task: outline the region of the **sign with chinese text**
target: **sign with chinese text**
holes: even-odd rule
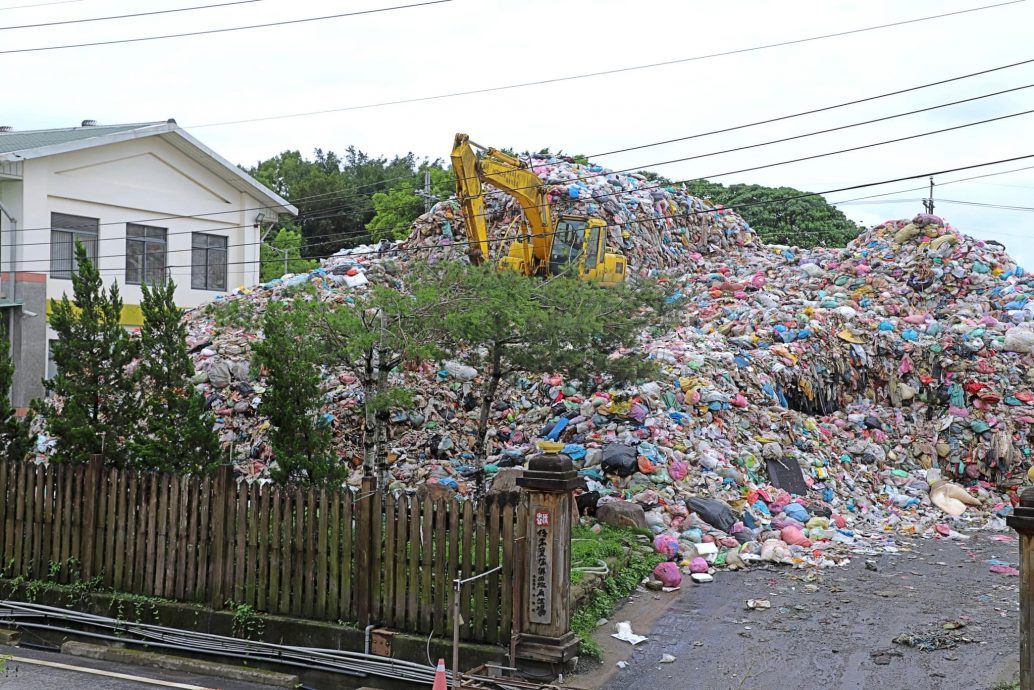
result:
[[[529,620],[533,623],[549,625],[552,621],[552,583],[553,549],[551,512],[547,507],[533,506],[533,533],[530,542],[529,562],[530,566],[530,607]]]

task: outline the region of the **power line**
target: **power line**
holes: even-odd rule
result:
[[[677,59],[579,74],[441,94],[312,111],[215,122],[193,125],[194,128],[223,126],[367,109],[502,91],[630,72],[727,56],[805,43],[960,15],[1016,4],[1027,0],[1010,0],[1005,2],[923,17],[820,35]]]
[[[679,142],[743,129],[837,109],[853,105],[911,92],[987,74],[1015,67],[1034,63],[1034,59],[1030,59],[958,76],[907,88],[836,104],[753,122],[695,134],[600,153],[590,154],[587,158],[594,158]]]
[[[624,169],[607,171],[580,176],[564,182],[582,181],[596,177],[625,173],[646,167],[652,167],[717,155],[787,141],[890,119],[989,97],[1022,89],[1033,88],[1033,84],[913,111],[902,113],[844,126],[746,146],[676,159],[639,165]],[[768,164],[743,170],[695,177],[691,179],[704,179],[793,163],[893,143],[1023,115],[1034,111],[1018,113],[889,140],[811,156]],[[244,209],[237,209],[207,213],[174,215],[122,221],[103,222],[97,225],[120,225],[126,223],[142,224],[180,219],[195,219],[204,217],[237,213],[253,210],[266,210],[267,206]],[[405,179],[410,176],[399,176],[348,189],[307,197],[301,197],[291,200],[291,204],[322,197],[354,192],[367,187],[375,187]],[[53,230],[50,226],[30,228],[21,228],[19,232]],[[640,187],[638,191],[647,190],[670,183]],[[599,198],[623,192],[595,195]],[[330,209],[318,209],[317,214]],[[323,218],[310,218],[317,221]]]
[[[979,184],[998,187],[1007,188],[1029,189],[1034,189],[1034,186],[1029,185],[1025,185],[1007,184],[1002,183],[980,182]]]
[[[97,226],[131,224],[143,224],[173,220],[210,218],[208,217],[252,211],[262,211],[269,210],[270,205],[193,214],[168,214],[156,217],[128,220],[99,222]],[[293,205],[300,202],[342,195],[348,192],[353,192],[370,187],[375,187],[411,178],[413,175],[405,175],[338,190],[304,197],[298,197],[288,202]],[[52,226],[42,226],[27,228],[18,228],[18,233],[54,230]],[[345,198],[360,198],[357,196],[351,196]],[[316,209],[317,213],[325,209]]]
[[[20,9],[40,7],[76,3],[86,1],[84,0],[55,0],[55,1],[13,6],[0,7],[0,11],[15,10]]]
[[[663,181],[656,184],[641,186],[632,191],[639,192],[701,180],[764,169],[867,149],[980,125],[1034,113],[1033,109],[1025,111],[925,132],[843,149],[735,170],[712,174],[695,176],[678,181]],[[702,156],[691,156],[615,170],[610,170],[579,176],[562,182],[568,183],[617,174],[627,173],[640,169],[692,160]],[[612,192],[593,194],[591,199],[596,200],[626,193],[626,189]],[[535,188],[530,186],[514,188],[518,190]]]
[[[627,221],[604,224],[603,228],[623,228],[643,222],[655,222],[659,220],[686,218],[699,215],[714,214],[722,214],[744,208],[784,203],[798,199],[866,188],[899,182],[946,174],[1022,160],[1034,159],[1033,153],[1016,157],[905,176],[874,182],[864,183],[817,192],[807,192],[780,198],[740,203],[673,214],[664,214],[640,221]],[[454,241],[447,245],[437,245],[429,247],[394,247],[390,252],[403,253],[430,252],[450,247],[467,245],[478,242],[474,240]],[[355,257],[382,254],[381,249],[362,252],[350,252],[348,256]],[[227,265],[247,265],[264,263],[262,259],[228,262]],[[332,257],[339,252],[305,257],[312,260]],[[510,241],[509,238],[489,238],[488,243],[495,244]],[[168,265],[166,268],[192,268],[193,264]],[[102,272],[113,273],[122,271],[118,269],[102,269]],[[551,230],[535,236],[548,236],[556,232]]]
[[[1034,169],[1034,166],[1026,166],[1009,170],[966,177],[944,182],[938,182],[938,186],[942,187],[952,184],[1008,174]],[[870,199],[915,191],[922,191],[928,188],[925,186],[906,189],[864,196],[845,200],[833,201],[827,202],[833,205],[841,204],[866,199]]]
[[[660,184],[643,186],[635,190],[639,192],[675,184],[682,184],[698,179],[706,179],[773,167],[851,152],[923,137],[1033,113],[1034,109],[1021,112],[941,129],[830,152],[756,166],[739,170],[695,177],[679,182],[665,182]],[[581,180],[600,176],[627,172],[639,168],[663,165],[699,157],[695,156],[621,170],[596,173],[577,178]],[[625,189],[614,192],[594,195],[594,199],[612,196],[626,193]],[[157,221],[188,218],[192,219],[200,217],[195,215],[185,215],[157,219]],[[36,243],[21,243],[16,246],[36,246],[49,244],[49,242],[40,242]],[[142,223],[147,221],[113,221],[104,224]],[[175,231],[169,234],[185,234],[199,230]],[[23,231],[52,230],[52,227],[27,229]],[[222,229],[231,229],[238,226],[230,226]],[[481,215],[485,217],[491,215],[486,212]],[[812,196],[815,194],[808,193],[803,196]],[[320,221],[328,218],[315,218]]]
[[[927,107],[863,121],[791,136],[776,139],[692,156],[669,162],[680,162],[729,153],[737,152],[810,137],[890,120],[961,104],[1022,90],[1034,88],[1034,83],[1022,86],[1008,89],[982,95]],[[649,144],[638,148],[645,148],[657,144]],[[666,164],[666,162],[652,164],[653,166]]]
[[[6,31],[20,29],[38,28],[62,25],[74,24],[131,18],[184,12],[260,2],[264,0],[235,0],[218,4],[201,5],[189,7],[160,10],[128,14],[67,20],[30,24],[0,27],[0,31]]]
[[[700,176],[694,179],[708,179],[774,167],[852,152],[924,137],[1012,118],[1034,113],[1033,109],[1010,114],[916,134],[853,147],[756,166],[719,173]],[[655,167],[694,159],[702,156],[691,156],[651,164],[647,167]],[[626,172],[632,169],[627,170],[614,172]]]
[[[1034,207],[991,203],[987,202],[978,202],[962,200],[948,199],[937,199],[937,203],[951,203],[979,207],[992,208],[1005,210],[1022,211],[1034,211]]]
[[[152,36],[82,43],[15,49],[0,50],[0,54],[8,54],[45,51],[121,44],[223,33],[290,25],[363,15],[448,3],[453,0],[427,0],[418,3],[322,16],[249,25]],[[1011,0],[1010,4],[1027,0]]]

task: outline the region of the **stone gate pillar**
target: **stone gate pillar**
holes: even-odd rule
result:
[[[516,483],[528,493],[528,506],[526,532],[527,540],[524,546],[523,585],[520,597],[520,636],[516,654],[518,662],[549,665],[554,671],[561,671],[577,655],[578,639],[570,629],[571,603],[570,571],[571,565],[571,534],[574,498],[572,490],[584,486],[584,479],[579,477],[568,457],[560,455],[543,455],[530,459],[528,468]]]
[[[1019,533],[1020,607],[1020,690],[1034,690],[1034,627],[1034,550],[1034,488],[1027,488],[1020,496],[1020,502],[1013,514],[1006,518],[1007,524]]]

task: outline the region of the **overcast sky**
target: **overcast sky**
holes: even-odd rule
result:
[[[70,126],[90,117],[107,124],[172,118],[233,162],[249,165],[287,149],[341,151],[350,144],[374,155],[414,154],[445,159],[457,130],[491,146],[592,154],[779,116],[1034,58],[1030,43],[1034,1],[945,18],[790,46],[571,81],[408,104],[206,128],[209,123],[361,105],[539,80],[672,60],[807,37],[993,4],[996,0],[872,0],[848,3],[825,0],[708,2],[694,0],[455,0],[443,4],[280,27],[108,46],[0,55],[0,123],[23,129]],[[597,158],[612,168],[649,168],[674,179],[705,177],[725,183],[743,182],[821,191],[1034,153],[1034,114],[856,152],[733,175],[721,173],[919,133],[1034,108],[1034,88],[881,123],[736,153],[665,165],[660,162],[842,125],[1034,83],[1034,64],[885,99],[759,127]],[[261,0],[223,8],[66,26],[0,31],[0,51],[246,25],[406,4],[416,0]],[[1034,270],[1034,212],[972,207],[937,201],[936,211],[965,232],[1004,243],[1020,263]],[[228,0],[75,0],[31,8],[9,9],[49,0],[0,0],[0,27],[224,2]],[[946,186],[935,195],[943,199],[1034,207],[1033,169]],[[921,212],[919,199],[921,191],[886,196],[877,204],[842,205],[850,218],[868,224]],[[921,186],[921,180],[826,196],[833,201]],[[937,182],[1034,165],[1032,159],[938,177]]]

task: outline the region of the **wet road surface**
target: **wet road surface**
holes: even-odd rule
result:
[[[1008,542],[994,541],[990,532],[974,532],[967,542],[914,539],[898,541],[902,553],[853,557],[850,566],[820,570],[756,565],[745,573],[719,572],[712,584],[694,585],[687,580],[681,593],[656,596],[677,597],[659,617],[644,616],[641,629],[632,615],[634,631],[650,638],[633,648],[625,642],[607,643],[603,669],[571,680],[573,685],[621,690],[766,690],[773,688],[821,688],[831,690],[961,689],[988,690],[1018,677],[1018,577],[989,573],[988,558],[1016,563],[1018,546],[1014,536]],[[892,642],[895,637],[914,632],[922,642],[937,643],[954,637],[956,648],[925,651]],[[614,631],[613,623],[630,617],[620,610],[596,635],[601,640]],[[746,599],[767,599],[771,609],[748,610]],[[659,663],[665,653],[676,657],[673,663]],[[627,669],[614,668],[618,660],[627,660]]]

